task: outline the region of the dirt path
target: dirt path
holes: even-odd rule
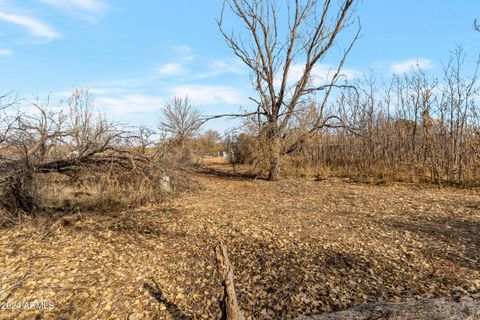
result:
[[[84,213],[59,221],[54,228],[30,224],[0,231],[0,301],[4,310],[0,310],[0,319],[60,319],[214,319],[217,315],[217,297],[220,292],[212,249],[220,238],[226,243],[234,268],[240,305],[251,319],[278,319],[342,309],[360,303],[382,300],[391,301],[405,301],[421,297],[435,297],[480,292],[480,196],[473,192],[416,188],[404,186],[372,186],[346,183],[338,180],[317,181],[282,181],[275,184],[265,181],[201,174],[195,177],[204,186],[202,190],[182,197],[163,206],[117,213],[101,214]],[[46,310],[33,310],[17,303],[39,302],[36,307],[51,307]]]

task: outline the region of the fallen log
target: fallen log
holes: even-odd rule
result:
[[[480,295],[473,295],[459,298],[454,301],[445,299],[431,299],[400,303],[377,303],[360,305],[347,310],[307,317],[305,316],[297,318],[296,320],[378,320],[382,319],[395,320],[407,320],[411,319],[420,320],[476,320],[480,319]]]
[[[240,309],[238,304],[234,287],[234,281],[233,268],[228,258],[227,252],[222,242],[220,242],[215,248],[215,253],[217,264],[217,268],[221,277],[222,281],[222,285],[224,290],[220,303],[222,313],[221,320],[244,320],[244,317]]]

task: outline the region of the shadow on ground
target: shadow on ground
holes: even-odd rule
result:
[[[456,216],[452,217],[446,216],[437,217],[433,216],[423,217],[407,220],[398,218],[389,220],[386,224],[397,230],[404,230],[418,235],[427,238],[429,242],[436,242],[438,245],[429,246],[425,248],[424,255],[436,258],[443,258],[461,266],[475,270],[480,270],[480,264],[479,256],[480,248],[480,222],[477,220]]]
[[[251,172],[234,172],[223,169],[219,169],[210,167],[202,167],[198,169],[198,172],[207,175],[209,175],[232,180],[268,180],[263,177],[257,174],[255,174]]]
[[[151,296],[153,298],[160,304],[165,306],[167,311],[174,320],[193,320],[194,318],[190,315],[186,313],[173,302],[168,299],[164,294],[158,283],[151,279],[151,283],[145,282],[143,286],[148,292]]]

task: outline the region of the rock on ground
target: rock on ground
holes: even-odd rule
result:
[[[419,320],[475,320],[480,319],[480,295],[475,295],[460,298],[455,301],[450,301],[443,299],[420,300],[411,302],[401,303],[385,303],[365,304],[343,311],[325,314],[309,317],[301,317],[296,320],[378,320],[382,319],[395,320],[408,320],[412,319]]]

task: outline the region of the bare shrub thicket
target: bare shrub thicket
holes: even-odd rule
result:
[[[225,141],[222,135],[218,131],[212,130],[207,130],[198,134],[187,142],[187,147],[189,148],[190,164],[200,165],[201,164],[210,163],[218,161],[223,162],[225,155]]]
[[[322,163],[345,170],[350,174],[367,174],[387,177],[393,175],[396,180],[403,177],[434,181],[436,183],[448,182],[461,184],[478,183],[480,179],[479,144],[480,140],[479,111],[479,90],[477,79],[478,64],[469,77],[462,75],[465,58],[463,50],[457,49],[453,58],[444,66],[443,78],[433,79],[419,69],[408,74],[394,77],[388,85],[378,86],[372,81],[359,86],[361,90],[359,95],[342,95],[338,100],[338,107],[343,110],[349,110],[343,115],[354,130],[344,128],[323,134],[324,142],[319,150]]]
[[[309,114],[318,109],[313,106],[300,113],[290,124],[285,139],[295,136],[296,148],[281,150],[286,155],[283,160],[286,171],[301,174],[341,174],[346,176],[375,177],[387,180],[430,181],[435,183],[480,184],[480,148],[479,87],[477,81],[478,62],[473,70],[465,70],[465,53],[460,47],[454,53],[451,59],[444,65],[443,76],[437,79],[431,77],[423,71],[417,68],[406,74],[393,76],[390,81],[376,81],[374,77],[352,83],[356,90],[345,90],[324,110],[323,119],[327,119],[333,113],[337,122],[333,125],[327,125],[313,135],[305,135],[311,131],[311,119],[317,119]],[[251,138],[258,137],[258,132],[249,125],[248,133]],[[253,155],[253,159],[261,159],[262,155],[258,151]]]
[[[195,149],[204,156],[209,156],[214,157],[219,156],[222,151],[224,151],[225,146],[224,145],[221,134],[217,131],[213,130],[207,130],[199,135],[193,142]]]
[[[169,168],[165,161],[167,149],[156,146],[153,139],[153,132],[145,128],[129,128],[109,121],[100,114],[94,114],[92,97],[85,91],[75,91],[67,103],[68,109],[49,106],[49,101],[23,102],[9,105],[2,110],[0,144],[0,203],[6,211],[12,213],[21,211],[32,213],[47,209],[68,209],[72,207],[87,206],[98,209],[105,205],[111,207],[112,204],[129,205],[161,200],[164,191],[172,188],[167,178]]]
[[[255,160],[256,149],[258,146],[258,138],[256,139],[252,136],[246,133],[242,133],[238,134],[233,132],[226,136],[225,143],[227,152],[227,156],[230,163],[233,165],[243,164],[241,165],[249,164],[249,165],[253,164]]]

